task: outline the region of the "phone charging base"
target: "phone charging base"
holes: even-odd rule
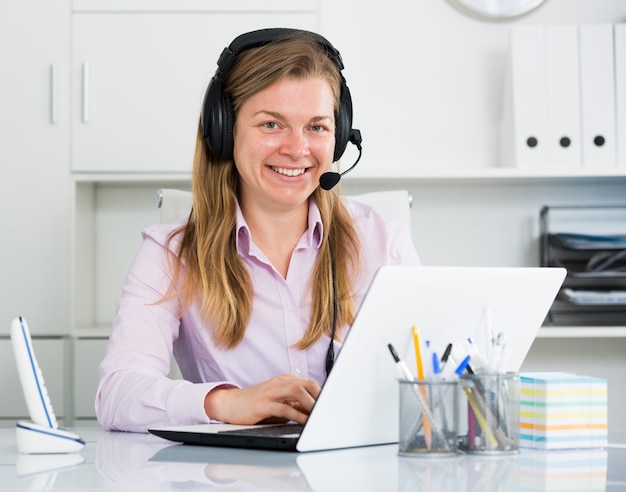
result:
[[[28,421],[21,421],[16,424],[16,443],[19,452],[25,454],[42,454],[71,453],[79,451],[84,447],[85,443],[77,434],[58,428],[52,428],[44,426]]]

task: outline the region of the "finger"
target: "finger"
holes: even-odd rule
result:
[[[293,421],[303,425],[308,418],[308,412],[302,412],[300,405],[296,402],[272,402],[267,409],[275,416],[271,419],[283,419],[287,421]]]

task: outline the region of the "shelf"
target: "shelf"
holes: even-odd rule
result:
[[[147,2],[143,0],[74,0],[72,9],[73,13],[83,13],[124,12],[129,13],[144,12],[148,13],[161,12],[175,13],[200,12],[218,13],[223,12],[275,12],[316,12],[316,0],[293,2],[289,0],[266,0],[262,3],[255,0],[240,0],[225,2],[218,0],[154,0]]]
[[[388,168],[384,170],[370,169],[364,167],[348,174],[342,179],[348,182],[396,182],[427,183],[438,182],[450,184],[458,183],[471,184],[506,182],[511,183],[572,182],[583,181],[587,183],[596,182],[622,180],[626,183],[626,168],[620,168],[616,167],[603,169],[583,168],[577,169],[523,169],[499,167],[489,167],[468,169],[456,168],[443,169],[423,168]],[[162,182],[160,181],[187,183],[191,182],[191,173],[162,173],[73,173],[73,181],[78,182],[103,182],[107,183],[140,182]]]
[[[626,326],[577,326],[573,327],[567,326],[559,326],[557,327],[542,327],[538,333],[537,338],[626,338]]]
[[[575,181],[583,181],[587,183],[595,181],[612,181],[616,179],[626,181],[626,168],[620,168],[616,167],[600,169],[588,168],[579,168],[525,169],[501,167],[486,167],[482,168],[459,168],[437,169],[429,168],[391,169],[379,170],[363,168],[342,178],[348,181],[390,180],[388,181],[405,180],[417,182],[433,182],[450,183],[461,182],[465,184],[472,183],[495,183],[499,182],[518,183],[526,183]]]
[[[70,337],[74,339],[106,339],[110,336],[111,330],[111,326],[93,326],[95,327],[83,328],[77,328],[71,332]]]
[[[153,183],[170,182],[187,184],[191,182],[191,173],[183,173],[174,172],[170,173],[73,173],[72,178],[75,183]]]
[[[568,326],[548,327],[543,326],[539,331],[537,338],[626,338],[626,326],[580,326],[572,327]],[[71,338],[108,338],[112,327],[99,325],[91,327],[84,327],[79,329],[75,329],[70,335]]]

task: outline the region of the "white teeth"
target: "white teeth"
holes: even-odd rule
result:
[[[304,168],[296,169],[290,169],[284,168],[272,167],[272,170],[278,173],[288,176],[298,176],[304,173],[305,169]]]

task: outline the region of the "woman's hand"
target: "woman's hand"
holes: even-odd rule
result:
[[[294,421],[304,425],[321,389],[318,384],[311,380],[306,380],[289,374],[274,377],[260,384],[243,389],[223,388],[217,388],[206,395],[204,405],[205,411],[209,418],[226,423],[249,425],[264,422]]]

